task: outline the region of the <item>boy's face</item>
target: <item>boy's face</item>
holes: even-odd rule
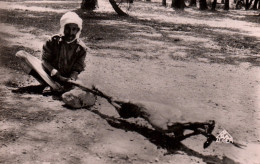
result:
[[[71,23],[67,24],[66,24],[64,28],[64,37],[66,41],[71,41],[75,39],[76,35],[79,31],[80,30],[77,24]]]

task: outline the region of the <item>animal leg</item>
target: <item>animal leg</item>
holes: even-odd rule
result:
[[[192,131],[197,132],[205,136],[207,136],[212,133],[213,130],[215,126],[215,122],[214,120],[210,120],[206,122],[196,122],[190,123],[192,122],[185,123],[183,124],[183,128],[185,129],[194,130]]]
[[[194,122],[196,123],[190,123],[184,124],[184,127],[187,129],[193,130],[195,134],[201,134],[207,138],[206,142],[204,143],[203,147],[206,148],[214,141],[216,141],[216,137],[215,136],[211,134],[215,126],[215,122],[214,120],[210,120],[210,121],[203,123]]]

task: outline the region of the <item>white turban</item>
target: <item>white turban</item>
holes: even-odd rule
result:
[[[79,32],[76,34],[76,38],[74,39],[78,39],[80,35],[82,28],[82,19],[74,12],[68,12],[66,13],[61,17],[60,22],[60,27],[61,25],[60,31],[61,35],[65,36],[64,35],[64,28],[66,24],[72,23],[77,24],[79,28]]]

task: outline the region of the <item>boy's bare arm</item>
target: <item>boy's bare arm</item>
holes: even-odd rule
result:
[[[57,71],[59,70],[57,70],[52,66],[47,61],[43,60],[42,64],[44,67],[45,68],[49,71],[47,72],[50,72],[51,77],[55,77],[61,81],[65,81],[63,82],[70,80],[68,78],[61,76],[59,72]]]
[[[73,80],[77,80],[79,73],[75,71],[73,71],[70,76],[70,79]]]

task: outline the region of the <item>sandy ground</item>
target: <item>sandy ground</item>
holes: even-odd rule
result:
[[[124,99],[156,103],[169,106],[174,110],[180,110],[183,115],[184,121],[203,121],[211,119],[216,120],[215,136],[225,129],[231,134],[235,142],[245,145],[244,149],[237,148],[231,144],[223,143],[213,143],[208,149],[203,149],[204,137],[196,136],[186,139],[180,143],[169,140],[164,135],[153,130],[148,123],[141,119],[121,120],[113,107],[104,100],[99,99],[94,107],[87,109],[72,110],[65,107],[63,103],[52,96],[45,96],[38,94],[16,94],[11,92],[12,89],[37,84],[32,78],[22,73],[19,60],[13,55],[19,50],[25,50],[40,58],[42,44],[47,38],[59,30],[59,19],[64,12],[78,9],[80,1],[47,1],[4,2],[0,0],[0,41],[0,91],[0,163],[95,163],[134,163],[138,164],[153,163],[260,163],[260,133],[260,97],[259,38],[259,18],[256,11],[235,11],[201,12],[194,8],[190,8],[182,12],[163,7],[158,3],[151,3],[135,2],[130,12],[131,17],[126,18],[117,16],[107,2],[100,1],[98,10],[93,13],[87,13],[77,10],[80,16],[84,19],[83,40],[92,49],[86,60],[87,67],[80,77],[86,86],[93,84],[97,85],[108,94]],[[163,112],[159,107],[157,112]]]

